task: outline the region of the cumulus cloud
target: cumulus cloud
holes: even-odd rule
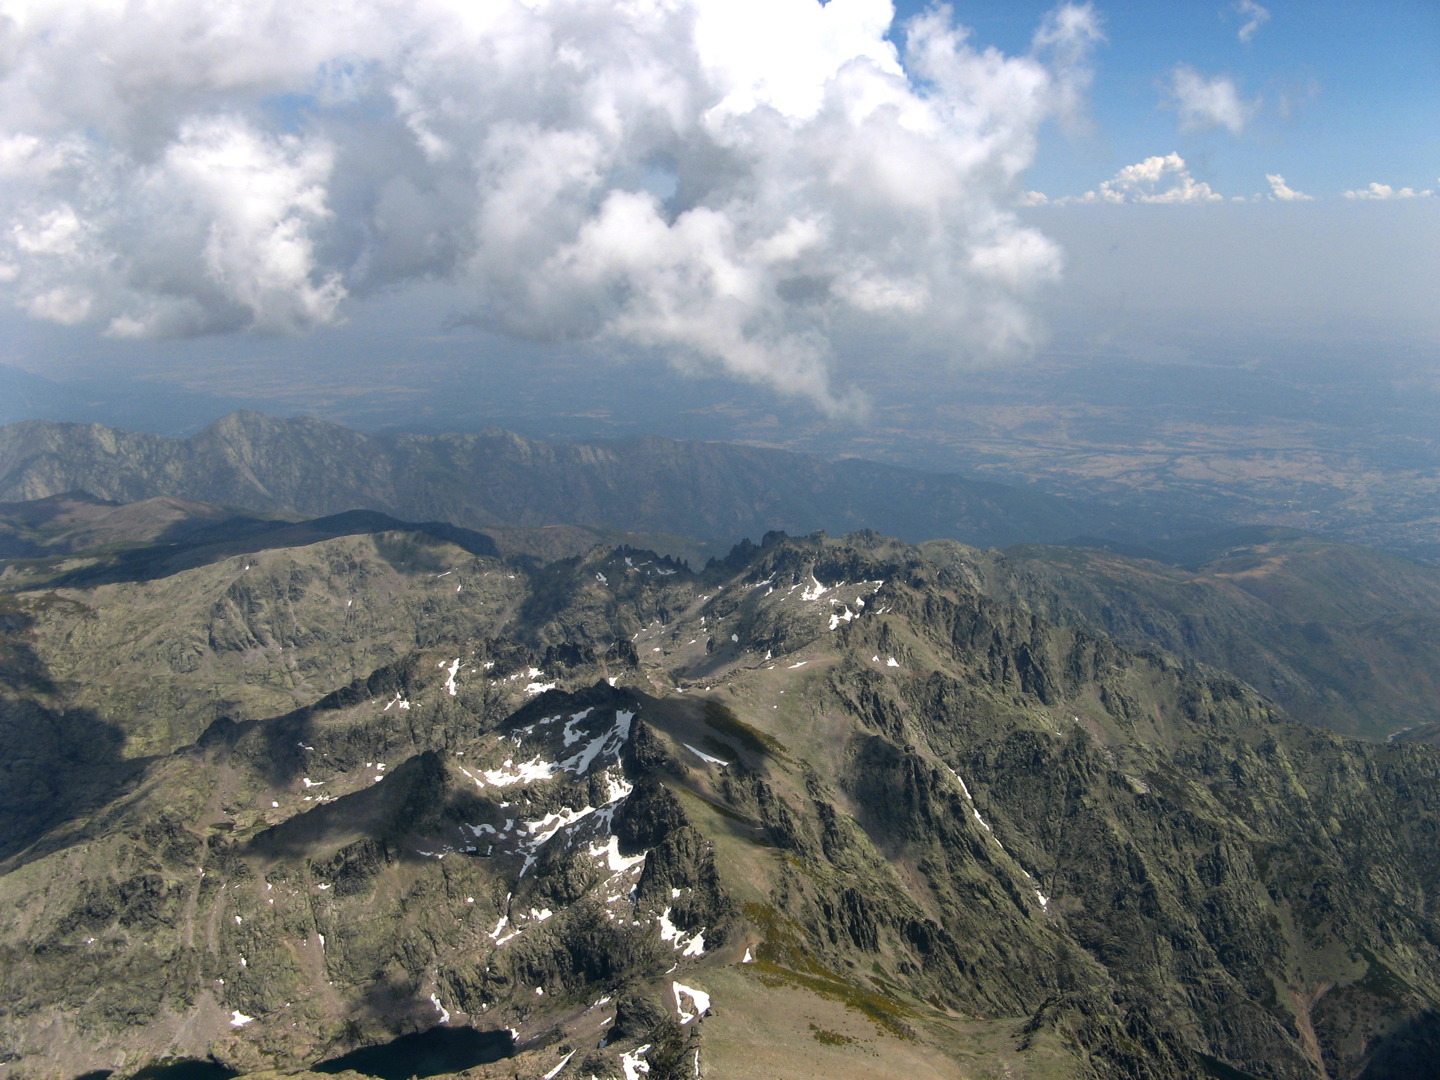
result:
[[[1049,199],[1039,192],[1026,192],[1022,199],[1022,205],[1064,205],[1074,203],[1203,203],[1221,201],[1223,197],[1212,190],[1208,183],[1195,180],[1183,158],[1177,152],[1166,155],[1150,157],[1140,162],[1123,168],[1112,178],[1080,196]]]
[[[1286,183],[1282,174],[1266,174],[1266,179],[1271,189],[1271,198],[1280,201],[1310,201],[1314,197],[1291,188]]]
[[[1245,20],[1238,31],[1238,38],[1242,44],[1249,44],[1253,39],[1262,24],[1270,19],[1270,11],[1252,0],[1238,0],[1231,7],[1236,12]]]
[[[908,320],[949,335],[972,354],[1003,355],[1028,345],[1028,297],[1060,271],[1060,250],[1010,212],[1043,121],[1081,117],[1099,23],[1090,5],[1063,4],[1045,18],[1023,56],[978,47],[943,7],[913,18],[892,45],[890,0],[494,0],[361,0],[341,7],[265,0],[157,0],[141,6],[81,0],[13,8],[0,29],[0,292],[35,318],[99,325],[115,336],[146,337],[254,330],[291,333],[335,323],[359,297],[416,281],[445,281],[467,298],[466,318],[486,328],[532,338],[615,342],[754,380],[837,407],[829,376],[832,328],[847,319]]]
[[[1433,194],[1431,188],[1418,191],[1410,187],[1403,187],[1396,189],[1389,185],[1373,182],[1363,189],[1348,190],[1343,193],[1345,198],[1355,200],[1390,200],[1429,197]]]
[[[1258,101],[1244,101],[1235,82],[1229,75],[1218,75],[1208,79],[1189,65],[1179,64],[1172,71],[1167,89],[1179,116],[1181,130],[1188,131],[1222,127],[1234,134],[1240,134],[1258,110]]]

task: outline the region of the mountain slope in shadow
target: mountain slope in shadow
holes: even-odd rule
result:
[[[838,534],[866,527],[913,541],[947,536],[980,546],[1056,541],[1080,534],[1127,536],[1135,532],[1110,511],[1011,487],[851,459],[836,461],[778,450],[643,437],[604,443],[552,444],[498,431],[461,435],[367,435],[313,419],[276,420],[254,412],[236,412],[189,439],[177,440],[91,425],[29,421],[0,428],[0,499],[29,500],[78,490],[108,501],[129,502],[160,496],[251,508],[268,514],[313,517],[364,507],[407,520],[444,520],[472,529],[569,525],[590,529],[681,537],[721,554],[738,539],[775,530],[802,534],[821,529]]]

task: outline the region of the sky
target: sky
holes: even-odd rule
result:
[[[1402,0],[1370,5],[1309,0],[1267,4],[1118,0],[1093,6],[1105,39],[1092,56],[1094,78],[1088,100],[1092,126],[1083,138],[1043,138],[1028,185],[1053,197],[1076,197],[1101,188],[1129,166],[1178,153],[1191,177],[1225,198],[1284,195],[1267,178],[1278,174],[1290,190],[1326,200],[1356,191],[1374,195],[1371,185],[1418,192],[1436,190],[1440,137],[1440,6],[1423,0]],[[1011,51],[1025,48],[1026,25],[1035,26],[1048,8],[1036,3],[957,5],[957,17],[973,26],[977,37]],[[901,6],[901,16],[920,7]]]
[[[176,366],[278,352],[344,379],[345,356],[404,357],[450,343],[475,352],[475,372],[582,354],[600,369],[644,357],[686,373],[735,380],[845,422],[863,421],[866,403],[849,376],[861,362],[957,379],[976,365],[1022,364],[1071,335],[1113,335],[1176,311],[1233,322],[1365,328],[1440,342],[1440,5],[1422,0],[1363,6],[1338,0],[901,4],[876,0],[374,0],[312,6],[270,0],[0,0],[0,362],[59,371],[70,356],[123,368],[141,354]]]

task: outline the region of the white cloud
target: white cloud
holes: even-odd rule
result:
[[[1269,20],[1271,12],[1253,0],[1236,0],[1231,8],[1246,20],[1238,30],[1238,39],[1244,44],[1249,44],[1262,24]]]
[[[1242,98],[1234,80],[1226,74],[1207,78],[1188,65],[1180,64],[1172,70],[1168,89],[1179,115],[1181,130],[1202,130],[1221,126],[1234,134],[1240,134],[1258,110],[1258,101],[1247,101]]]
[[[1223,197],[1213,191],[1208,183],[1195,180],[1183,158],[1177,152],[1166,155],[1150,157],[1141,162],[1122,168],[1112,179],[1102,182],[1097,190],[1089,191],[1079,197],[1048,200],[1041,194],[1030,205],[1048,202],[1055,204],[1078,203],[1201,203],[1221,201]]]
[[[1418,191],[1410,187],[1403,187],[1396,189],[1389,185],[1376,182],[1372,182],[1367,188],[1344,191],[1344,198],[1355,200],[1390,200],[1429,197],[1433,194],[1431,188]]]
[[[1088,91],[1093,80],[1093,69],[1090,63],[1090,53],[1094,46],[1104,40],[1099,18],[1090,3],[1062,5],[1050,10],[1035,33],[1033,43],[1034,51],[1048,60],[1055,75],[1053,106],[1062,123],[1074,130],[1088,129],[1085,112]]]
[[[1266,174],[1266,179],[1271,189],[1271,198],[1280,201],[1311,201],[1314,197],[1288,187],[1282,174]]]
[[[1059,249],[1011,213],[1044,120],[1081,118],[1099,22],[1089,5],[1064,4],[1045,18],[1025,56],[977,47],[942,7],[911,20],[897,49],[885,36],[894,13],[888,0],[572,0],[365,0],[340,7],[265,0],[157,0],[141,6],[79,0],[11,9],[0,88],[0,284],[11,302],[38,318],[95,324],[120,337],[262,330],[293,332],[335,323],[363,296],[418,280],[446,281],[467,298],[472,322],[524,337],[608,341],[724,371],[837,407],[829,379],[831,327],[846,319],[903,319],[950,337],[973,355],[1003,355],[1029,342],[1028,297],[1060,272]]]

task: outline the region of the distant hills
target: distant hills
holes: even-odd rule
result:
[[[0,427],[0,501],[32,500],[76,491],[123,504],[163,496],[240,507],[269,514],[314,517],[355,509],[372,509],[406,520],[441,520],[474,529],[576,527],[590,532],[555,544],[549,555],[580,551],[604,534],[687,555],[724,553],[736,540],[776,530],[794,534],[869,528],[910,541],[947,537],[983,547],[1029,542],[1057,542],[1081,534],[1132,538],[1134,531],[1109,510],[1004,485],[850,459],[835,461],[780,450],[645,437],[602,443],[552,444],[501,431],[459,435],[365,434],[313,419],[278,419],[243,411],[230,414],[191,438],[173,439],[94,425],[30,421]]]

